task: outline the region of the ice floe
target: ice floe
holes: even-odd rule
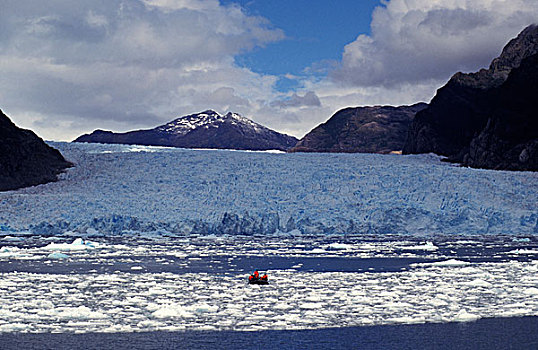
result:
[[[502,263],[475,263],[470,266],[440,265],[432,269],[414,269],[401,272],[367,273],[271,271],[271,283],[267,286],[248,286],[244,281],[245,275],[229,273],[219,277],[217,286],[213,276],[206,274],[143,273],[120,272],[108,274],[68,274],[0,273],[0,297],[3,301],[0,307],[0,332],[33,332],[68,331],[88,332],[166,330],[175,327],[200,330],[209,328],[225,330],[288,329],[433,322],[470,322],[479,318],[512,315],[538,315],[538,291],[535,280],[528,272],[536,263],[515,261]]]
[[[534,255],[534,254],[538,255],[538,249],[518,249],[507,252],[507,254],[522,255]]]
[[[52,243],[42,248],[45,250],[71,251],[77,251],[90,249],[94,249],[99,247],[98,243],[85,240],[81,238],[77,238],[71,243]]]
[[[428,263],[419,263],[411,264],[412,267],[429,267],[427,266],[434,267],[458,267],[470,265],[470,263],[465,261],[461,261],[456,259],[449,259],[447,260]]]
[[[64,259],[68,259],[69,257],[69,255],[63,253],[57,252],[52,252],[54,253],[50,253],[47,257],[49,259],[55,259],[59,260]]]
[[[427,251],[434,251],[440,249],[436,246],[435,246],[433,242],[426,242],[426,243],[418,245],[404,246],[399,246],[398,248],[402,250],[408,250]]]

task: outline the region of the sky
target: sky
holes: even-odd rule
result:
[[[235,112],[276,130],[300,137],[344,107],[385,104],[399,105],[431,100],[437,90],[457,71],[471,72],[488,66],[492,59],[499,55],[504,45],[530,24],[538,23],[538,0],[188,0],[0,0],[0,108],[19,126],[31,129],[44,139],[68,141],[99,128],[118,132],[158,126],[180,116],[213,109],[221,113]]]

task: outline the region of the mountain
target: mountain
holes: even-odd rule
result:
[[[252,150],[267,150],[271,149],[282,150],[288,150],[296,144],[297,138],[276,132],[237,114],[230,112],[223,116],[212,110],[208,110],[203,112],[181,117],[161,126],[152,129],[132,131],[124,133],[115,133],[108,131],[97,130],[91,133],[79,137],[73,142],[112,143],[180,147],[185,148],[206,148]]]
[[[19,188],[41,184],[57,180],[57,175],[72,164],[66,161],[59,151],[49,146],[40,138],[31,131],[18,128],[0,109],[0,191],[12,190]]]
[[[538,154],[538,128],[536,127],[538,110],[535,101],[538,94],[536,83],[536,56],[538,52],[538,26],[532,25],[525,29],[505,46],[500,56],[492,61],[489,69],[483,69],[475,73],[457,73],[439,90],[427,108],[417,114],[411,125],[403,153],[406,154],[431,152],[446,156],[449,161],[460,162],[468,166],[495,169],[524,170],[537,170]]]
[[[337,112],[326,122],[316,127],[301,139],[290,151],[294,152],[349,152],[372,153],[389,153],[393,151],[401,151],[405,142],[410,124],[416,113],[426,108],[427,104],[419,103],[411,106],[401,106],[397,107],[389,106],[358,107],[343,109]]]

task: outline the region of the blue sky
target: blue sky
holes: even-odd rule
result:
[[[381,5],[380,0],[340,0],[336,1],[310,0],[244,0],[240,1],[224,0],[223,4],[236,3],[243,7],[247,14],[266,17],[274,27],[282,29],[285,34],[285,39],[269,44],[265,47],[259,47],[249,52],[236,57],[236,61],[239,65],[247,67],[258,73],[278,75],[290,74],[294,75],[315,74],[324,74],[314,70],[304,71],[313,65],[321,63],[321,68],[325,65],[323,61],[336,61],[340,59],[345,45],[356,39],[359,34],[369,34],[370,30],[371,15],[375,7]]]
[[[488,66],[508,41],[530,24],[538,22],[538,0],[174,0],[0,0],[0,108],[19,126],[33,130],[41,137],[51,140],[69,140],[98,128],[120,132],[158,126],[180,116],[211,109],[222,113],[235,112],[278,131],[301,137],[340,109],[351,106],[412,104],[420,101],[429,102],[437,90],[457,71],[471,72]]]

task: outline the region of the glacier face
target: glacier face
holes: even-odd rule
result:
[[[538,174],[470,169],[440,162],[436,155],[407,156],[367,154],[279,154],[260,152],[173,149],[159,147],[66,143],[53,143],[76,166],[62,175],[62,181],[14,191],[0,193],[0,231],[28,231],[43,235],[70,232],[107,235],[137,232],[221,234],[269,234],[277,232],[290,232],[308,234],[516,234],[538,234]]]

